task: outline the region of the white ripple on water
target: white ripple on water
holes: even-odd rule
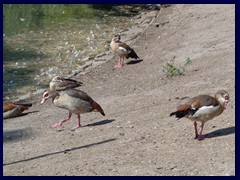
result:
[[[109,49],[109,44],[106,43],[106,40],[111,40],[113,34],[120,31],[125,28],[126,24],[127,23],[119,21],[118,23],[119,27],[115,26],[115,23],[109,24],[98,24],[94,23],[94,26],[91,25],[94,29],[89,30],[89,28],[84,29],[78,25],[74,24],[71,26],[60,28],[56,31],[51,30],[47,31],[31,31],[27,34],[19,34],[13,37],[4,37],[6,42],[12,45],[12,49],[19,52],[36,52],[37,56],[32,56],[27,59],[15,59],[15,66],[19,66],[19,62],[23,62],[24,66],[30,67],[34,70],[28,77],[33,79],[33,84],[29,84],[28,88],[18,86],[19,92],[24,92],[20,89],[29,89],[33,90],[41,88],[49,82],[53,77],[57,75],[64,76],[68,76],[77,69],[81,66],[81,60],[86,57],[90,57],[101,53]],[[8,64],[12,63],[6,61],[5,63],[3,72],[4,72],[11,67]],[[6,83],[12,84],[17,83],[17,76],[12,80]],[[8,96],[12,96],[9,94],[12,92],[11,88],[6,88],[6,89]],[[15,72],[16,74],[19,72]]]

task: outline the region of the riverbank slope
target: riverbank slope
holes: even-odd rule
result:
[[[139,63],[126,65],[120,69],[112,69],[116,61],[116,57],[112,60],[102,64],[83,75],[79,74],[75,79],[83,81],[84,85],[80,89],[86,92],[101,105],[106,113],[105,118],[98,113],[82,114],[82,127],[73,132],[69,129],[76,125],[76,115],[58,130],[53,130],[50,126],[67,116],[67,111],[54,107],[50,100],[40,107],[41,93],[28,101],[36,102],[30,110],[28,115],[12,119],[4,120],[3,133],[4,137],[3,174],[8,175],[165,175],[235,175],[235,13],[235,5],[173,5],[166,8],[162,8],[160,14],[145,31],[132,45],[143,61]],[[225,112],[220,116],[211,121],[207,122],[203,132],[208,137],[203,141],[194,140],[194,130],[192,121],[184,119],[178,121],[169,115],[178,105],[185,102],[187,98],[200,94],[212,94],[219,89],[225,89],[229,92],[231,100]],[[187,66],[185,75],[167,78],[162,67],[175,56],[176,65],[182,65],[188,57],[192,60],[192,65]]]

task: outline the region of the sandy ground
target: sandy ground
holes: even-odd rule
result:
[[[76,115],[70,121],[57,130],[52,129],[51,125],[67,116],[67,111],[53,106],[50,100],[40,107],[40,95],[28,100],[35,103],[26,116],[4,120],[3,135],[3,175],[123,175],[196,175],[235,175],[235,5],[174,5],[160,10],[160,14],[132,46],[143,61],[136,64],[126,65],[120,69],[114,70],[113,67],[116,62],[116,57],[106,63],[102,64],[84,75],[80,75],[74,78],[86,83],[80,89],[86,92],[104,108],[106,114],[105,118],[99,113],[82,114],[82,127],[73,132],[69,129],[76,125]],[[194,140],[194,132],[193,123],[186,119],[177,120],[169,115],[178,105],[185,102],[188,98],[202,93],[212,94],[219,89],[225,89],[229,92],[231,100],[226,111],[221,115],[213,120],[206,123],[204,131],[206,139],[202,141]],[[176,64],[181,65],[189,57],[192,61],[192,65],[186,67],[186,75],[167,78],[163,71],[163,66],[174,56],[176,56]]]

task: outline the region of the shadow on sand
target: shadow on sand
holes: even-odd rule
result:
[[[26,128],[22,129],[18,129],[6,131],[3,131],[3,141],[4,143],[9,142],[17,141],[26,139],[32,137],[33,135],[34,134],[32,129],[30,128]]]
[[[112,122],[116,120],[114,119],[107,119],[105,120],[104,120],[96,122],[90,124],[84,125],[87,126],[95,126],[107,124]]]
[[[225,128],[216,130],[212,132],[205,134],[205,138],[212,138],[222,136],[224,136],[235,133],[235,126],[233,126],[231,127]]]
[[[7,163],[3,163],[3,166],[15,164],[23,162],[25,162],[41,158],[53,155],[64,153],[64,154],[71,151],[78,150],[84,148],[88,148],[92,146],[99,145],[105,143],[112,142],[110,141],[115,141],[116,139],[117,138],[113,138],[111,139],[110,139],[98,142],[85,145],[76,147],[72,147],[72,148],[59,151],[55,152],[48,153],[41,155],[25,159],[12,162]]]
[[[126,63],[127,65],[131,65],[139,63],[143,61],[143,59],[140,59],[136,60],[132,60]]]

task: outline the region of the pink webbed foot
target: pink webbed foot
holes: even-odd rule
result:
[[[71,131],[75,131],[77,129],[81,127],[81,125],[78,125],[76,126],[72,128],[71,127]]]
[[[199,135],[196,135],[194,139],[198,139]]]
[[[58,128],[62,125],[61,121],[60,123],[55,123],[57,124],[52,125],[52,128]]]
[[[197,137],[198,141],[204,140],[205,138],[205,136],[204,135],[200,135]]]
[[[119,64],[118,64],[113,67],[115,68],[119,68],[123,67]]]

